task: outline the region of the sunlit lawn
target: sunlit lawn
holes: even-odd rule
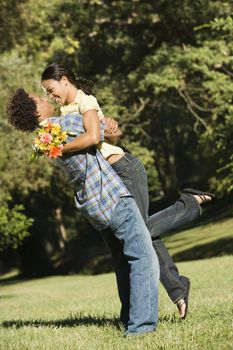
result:
[[[0,280],[0,350],[35,350],[48,350],[83,349],[87,350],[98,349],[127,349],[131,350],[140,349],[188,349],[192,350],[219,349],[233,349],[233,256],[228,256],[184,262],[178,264],[181,273],[190,276],[192,283],[190,297],[190,312],[188,318],[183,322],[179,321],[176,308],[170,301],[162,287],[160,285],[159,306],[159,322],[157,330],[153,333],[137,337],[124,338],[118,323],[119,303],[116,289],[115,278],[113,273],[94,276],[83,276],[79,275],[51,277],[27,281]],[[186,242],[183,250],[193,248],[199,241],[206,245],[206,237],[215,237],[215,242],[219,239],[218,235],[225,235],[228,240],[233,233],[233,220],[227,219],[226,220],[194,229],[195,231],[177,234],[168,238],[169,244],[175,253],[179,251],[182,239]]]
[[[207,224],[199,226],[186,230],[168,236],[164,239],[167,247],[169,251],[176,259],[181,260],[191,260],[199,258],[216,256],[233,253],[233,218],[223,218],[215,222],[211,222]],[[232,210],[233,213],[233,207]]]

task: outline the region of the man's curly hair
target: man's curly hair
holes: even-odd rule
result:
[[[37,107],[35,102],[23,88],[18,88],[15,92],[11,97],[8,103],[6,110],[7,117],[9,122],[12,126],[18,130],[25,131],[34,131],[39,125],[37,110]]]

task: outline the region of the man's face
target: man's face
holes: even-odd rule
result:
[[[30,97],[35,101],[37,107],[37,111],[38,117],[39,122],[43,121],[43,120],[53,116],[54,114],[54,106],[48,102],[48,100],[37,95],[31,94],[30,93]]]

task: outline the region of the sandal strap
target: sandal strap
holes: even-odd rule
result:
[[[197,195],[202,196],[200,195],[206,196],[204,195],[210,196],[213,200],[215,197],[216,196],[212,193],[199,190],[198,190],[191,188],[185,188],[182,191],[183,193],[187,193],[195,195]]]
[[[179,300],[178,299],[177,305],[178,309],[180,309],[182,305],[186,304],[185,303],[185,299],[183,298]]]
[[[203,203],[206,203],[207,201],[206,196],[201,194],[197,195],[201,198]]]

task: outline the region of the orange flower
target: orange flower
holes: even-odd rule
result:
[[[50,121],[45,128],[45,131],[49,133],[51,131],[52,127],[52,123]]]
[[[51,146],[51,147],[49,151],[49,158],[53,158],[56,159],[57,157],[62,156],[62,148],[59,146]]]

